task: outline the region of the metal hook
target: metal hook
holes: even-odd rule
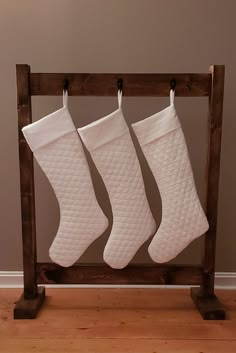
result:
[[[118,79],[117,84],[118,90],[121,91],[122,91],[123,87],[123,79],[119,78],[121,79]]]
[[[64,86],[63,87],[64,91],[68,91],[69,85],[69,81],[70,80],[66,79],[64,81]]]
[[[171,90],[173,90],[174,92],[176,85],[176,79],[173,78],[170,82],[170,86]]]

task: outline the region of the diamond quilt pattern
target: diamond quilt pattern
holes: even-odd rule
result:
[[[52,185],[59,203],[60,209],[60,224],[55,238],[49,250],[49,255],[54,262],[66,267],[71,265],[77,261],[90,244],[104,232],[108,225],[108,221],[97,202],[86,158],[82,146],[81,142],[76,131],[67,134],[41,148],[34,152],[35,157]]]
[[[179,128],[170,132],[158,139],[148,144],[143,146],[143,151],[153,173],[160,191],[162,202],[162,222],[149,247],[149,253],[153,260],[160,263],[168,261],[176,256],[193,240],[207,231],[208,227],[208,223],[197,194],[192,170],[185,139],[182,128]]]
[[[113,224],[110,236],[104,250],[104,261],[114,268],[123,268],[128,264],[142,244],[155,232],[156,225],[151,213],[147,200],[140,167],[130,134],[128,132],[91,152],[92,157],[105,183],[111,202],[113,214]]]

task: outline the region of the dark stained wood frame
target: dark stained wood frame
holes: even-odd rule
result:
[[[24,283],[24,292],[14,308],[14,319],[35,318],[45,298],[45,288],[38,284],[144,284],[196,285],[200,286],[191,288],[191,295],[193,300],[204,319],[225,319],[225,311],[214,292],[215,259],[218,195],[220,163],[223,101],[224,85],[224,65],[214,65],[210,67],[210,73],[147,74],[95,74],[31,73],[29,65],[16,65],[19,139],[20,177],[21,197]],[[35,209],[34,176],[33,155],[24,138],[21,129],[32,122],[31,96],[38,95],[61,95],[65,79],[69,80],[69,95],[80,96],[116,96],[118,79],[123,79],[123,96],[153,96],[160,97],[169,95],[170,81],[175,78],[176,82],[175,95],[183,97],[209,97],[208,134],[207,183],[206,202],[206,211],[210,227],[205,237],[202,263],[198,265],[131,265],[121,270],[115,270],[105,265],[75,265],[66,269],[52,263],[38,263],[36,246]]]

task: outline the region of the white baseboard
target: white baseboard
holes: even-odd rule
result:
[[[23,271],[0,271],[0,288],[23,288]],[[215,278],[215,284],[216,288],[223,289],[236,289],[236,272],[217,272]],[[69,288],[94,288],[98,287],[107,288],[112,288],[121,287],[120,285],[46,285],[46,287]],[[188,286],[174,286],[152,285],[123,285],[122,287],[131,288],[155,288],[172,287],[177,288],[190,287]]]

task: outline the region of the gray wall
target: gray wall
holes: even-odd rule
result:
[[[236,2],[232,0],[177,0],[135,0],[78,0],[22,1],[0,0],[1,81],[0,86],[1,116],[0,123],[1,144],[0,153],[1,166],[0,181],[0,270],[17,270],[22,268],[19,186],[15,68],[15,63],[26,63],[31,65],[32,72],[142,72],[150,73],[161,72],[207,72],[209,64],[226,64],[226,76],[219,209],[217,256],[217,271],[236,271],[236,260],[234,256],[236,243],[235,205],[236,201],[236,166],[234,161],[236,121],[234,110],[236,73],[235,64]],[[186,135],[200,197],[204,200],[204,166],[206,147],[206,122],[207,100],[203,98],[176,98],[176,105]],[[52,190],[40,168],[36,164],[36,185],[38,248],[39,260],[48,260],[48,249],[57,229],[59,217],[58,205]],[[76,126],[81,126],[106,114],[117,108],[117,98],[70,97],[69,101],[70,109]],[[168,103],[168,99],[152,98],[124,98],[124,113],[129,123],[143,118],[165,107]],[[33,97],[33,115],[36,120],[60,107],[62,103],[61,97]],[[151,206],[159,223],[161,214],[160,199],[155,184],[144,162],[142,161]],[[201,241],[197,240],[174,261],[179,262],[198,262],[200,254]],[[86,261],[101,261],[102,251],[107,234],[94,243],[81,260]],[[106,193],[101,181],[95,172],[96,188],[100,202],[107,213],[111,214]],[[144,246],[134,259],[139,262],[150,261]]]

